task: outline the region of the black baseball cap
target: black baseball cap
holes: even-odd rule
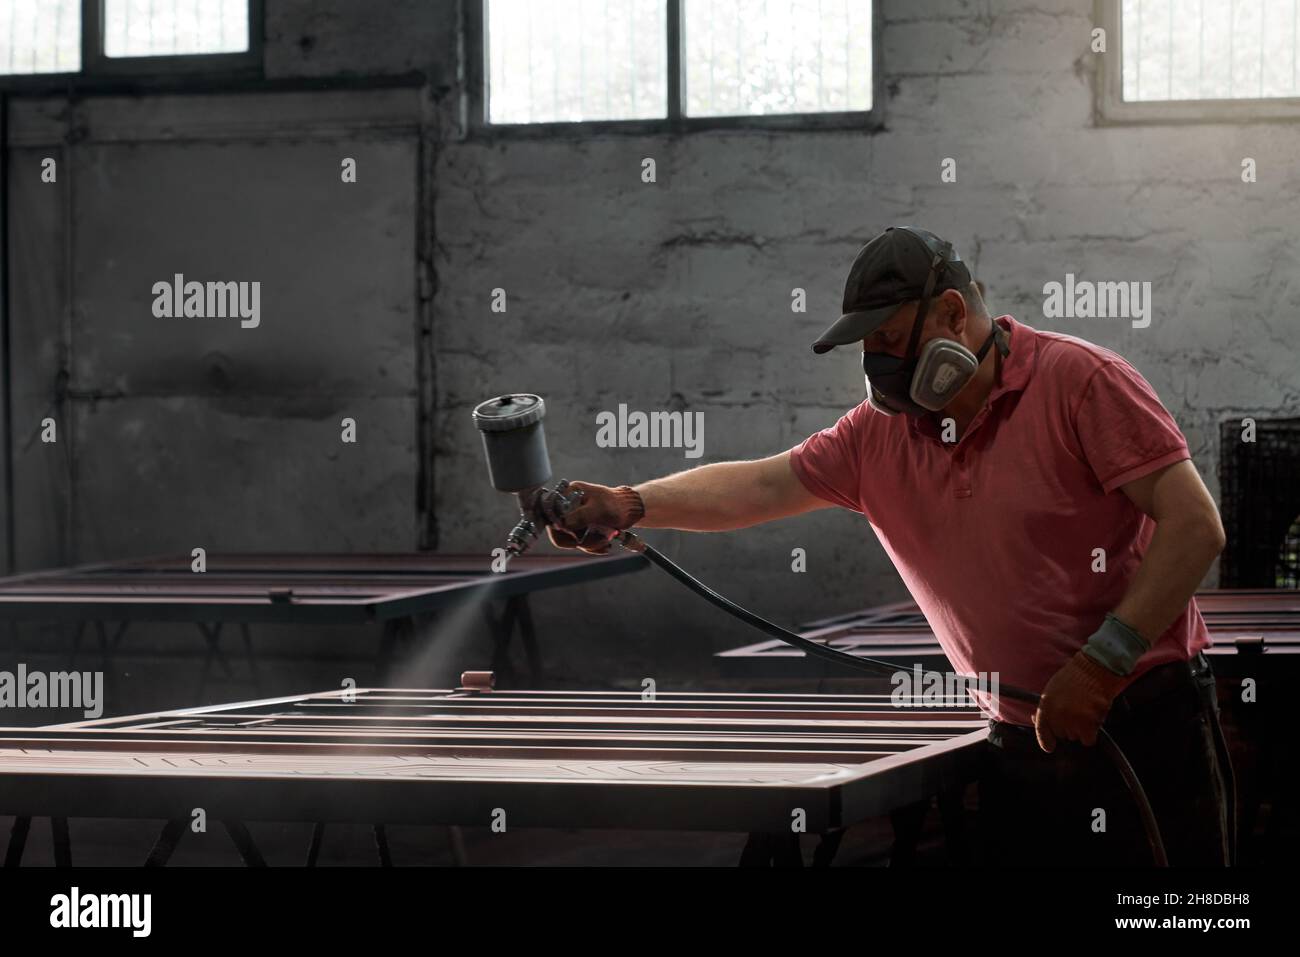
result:
[[[863,246],[852,264],[844,291],[841,316],[812,346],[814,353],[822,354],[838,346],[860,341],[884,323],[901,304],[922,298],[934,257],[943,253],[945,241],[927,230],[912,226],[890,226]],[[949,244],[944,262],[940,265],[931,297],[947,289],[962,289],[972,281],[969,271]]]

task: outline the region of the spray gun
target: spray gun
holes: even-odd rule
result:
[[[546,487],[552,474],[542,421],[546,415],[543,398],[533,394],[517,393],[500,396],[477,405],[472,414],[475,425],[481,432],[491,483],[497,490],[515,494],[520,513],[519,521],[508,534],[505,548],[508,559],[526,552],[544,527],[555,524],[581,502],[581,492],[571,489],[567,480],[561,480],[552,488]],[[639,539],[630,532],[623,532],[615,540],[630,550],[638,550]]]
[[[564,479],[550,489],[551,469],[542,423],[546,411],[542,397],[533,394],[506,394],[479,404],[473,411],[475,426],[481,430],[491,483],[498,490],[516,494],[521,517],[506,539],[507,558],[521,554],[531,546],[543,527],[551,525],[581,502],[581,493],[571,489]],[[760,631],[815,656],[856,670],[891,676],[899,670],[897,664],[848,653],[798,635],[734,603],[693,576],[627,529],[611,538],[627,550],[641,554],[696,594]],[[1147,797],[1129,762],[1104,727],[1098,733],[1098,746],[1110,758],[1134,799],[1157,867],[1168,865],[1159,829]],[[998,693],[1037,705],[1041,697],[1036,693],[1002,683]]]

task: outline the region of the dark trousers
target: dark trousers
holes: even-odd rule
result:
[[[997,866],[1151,866],[1152,856],[1133,798],[1113,764],[1098,748],[1061,740],[1051,755],[1037,747],[1033,729],[991,721],[989,745],[982,758],[979,793],[980,847],[982,863]],[[1204,654],[1190,660],[1152,668],[1117,697],[1104,725],[1135,770],[1152,806],[1171,866],[1221,866],[1230,863],[1235,843],[1235,798],[1232,771],[1220,725],[1213,673]]]

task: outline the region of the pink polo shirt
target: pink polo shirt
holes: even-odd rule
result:
[[[1001,682],[1039,692],[1120,602],[1151,540],[1155,525],[1119,487],[1190,456],[1185,438],[1148,383],[1118,354],[1074,337],[1036,330],[1005,315],[996,320],[1010,332],[1010,355],[1002,360],[1000,379],[958,443],[944,443],[932,419],[880,415],[865,401],[791,451],[792,468],[809,491],[827,501],[865,515],[954,667],[960,673],[998,672]],[[1210,643],[1207,630],[1194,600],[1137,664],[1133,679],[1157,664],[1188,659]],[[1002,696],[992,717],[1022,725],[1032,724],[1033,706]],[[1104,549],[1105,572],[1093,571],[1095,549]]]

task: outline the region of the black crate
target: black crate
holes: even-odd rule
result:
[[[1221,512],[1228,540],[1220,562],[1220,587],[1300,588],[1300,418],[1256,420],[1255,442],[1243,442],[1241,419],[1221,423],[1219,469],[1222,502]]]

